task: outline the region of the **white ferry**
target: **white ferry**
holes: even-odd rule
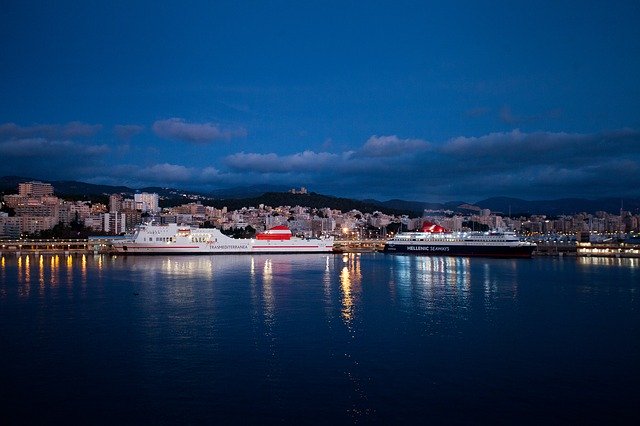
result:
[[[439,256],[470,256],[493,257],[531,257],[536,245],[533,243],[521,241],[513,232],[502,231],[480,232],[450,232],[438,225],[426,221],[419,232],[405,232],[399,233],[385,243],[384,252],[389,253],[402,253]]]
[[[121,240],[113,240],[111,247],[111,253],[132,254],[219,254],[242,253],[324,253],[333,251],[333,237],[308,239],[295,237],[286,226],[277,226],[257,235],[251,239],[236,239],[225,235],[216,228],[201,228],[171,224],[164,225],[148,224],[138,225],[134,235]]]

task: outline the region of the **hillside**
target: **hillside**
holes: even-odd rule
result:
[[[286,192],[268,192],[258,197],[235,199],[228,199],[210,200],[205,203],[218,208],[226,207],[233,210],[241,209],[243,207],[257,206],[261,204],[272,206],[303,206],[318,209],[326,207],[343,211],[357,210],[364,213],[371,213],[378,211],[387,214],[401,215],[405,214],[414,217],[420,216],[422,211],[395,209],[367,202],[312,193],[304,194],[294,194]]]
[[[622,206],[626,210],[636,214],[640,213],[640,199],[635,198],[604,198],[592,200],[575,198],[568,198],[553,200],[545,200],[529,201],[515,198],[503,197],[495,197],[477,202],[475,205],[480,207],[489,209],[493,212],[498,212],[508,215],[510,211],[512,215],[527,214],[543,214],[551,216],[564,215],[571,215],[582,212],[593,213],[597,211],[604,211],[608,213],[615,214],[619,213]]]
[[[594,200],[575,198],[530,201],[516,198],[504,197],[493,197],[469,205],[462,201],[454,201],[443,203],[434,203],[423,201],[409,201],[398,199],[380,201],[371,199],[357,200],[313,193],[305,194],[293,194],[284,191],[282,187],[270,185],[258,185],[217,190],[209,193],[201,193],[173,188],[151,187],[134,189],[124,186],[99,185],[75,181],[41,181],[53,184],[56,195],[66,198],[105,202],[109,194],[120,193],[130,198],[137,192],[151,192],[158,193],[161,199],[160,203],[163,208],[196,201],[213,206],[234,209],[262,204],[273,206],[284,205],[299,205],[314,208],[328,207],[345,211],[356,209],[363,212],[379,211],[391,214],[406,214],[412,217],[421,216],[424,210],[449,210],[470,213],[470,209],[485,208],[497,213],[516,215],[542,214],[552,216],[585,212],[594,214],[597,210],[614,214],[619,213],[621,207],[635,214],[640,214],[640,198],[603,198]],[[7,176],[0,178],[0,193],[15,193],[20,182],[40,180],[27,177]]]

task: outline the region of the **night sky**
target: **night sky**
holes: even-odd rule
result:
[[[465,200],[471,202],[492,196],[514,196],[527,199],[549,199],[567,197],[640,196],[640,1],[536,1],[366,2],[76,1],[37,2],[8,0],[0,8],[0,175],[17,175],[46,180],[71,179],[104,184],[122,184],[135,187],[154,185],[203,190],[260,184],[285,185],[338,196],[429,201]]]

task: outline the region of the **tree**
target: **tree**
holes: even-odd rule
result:
[[[14,217],[15,215],[15,209],[14,209],[10,207],[3,203],[2,208],[0,208],[0,211],[7,213],[9,217]]]

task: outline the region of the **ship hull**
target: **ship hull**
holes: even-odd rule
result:
[[[117,245],[111,246],[111,252],[115,254],[140,255],[167,254],[175,255],[178,254],[193,255],[197,254],[212,255],[237,254],[259,254],[263,253],[267,254],[284,253],[294,254],[297,253],[332,253],[333,246],[311,245],[298,246],[294,245],[266,245],[254,247],[246,246],[227,247],[223,248],[219,247],[185,246],[157,245],[144,245],[133,243],[128,244]]]
[[[430,244],[392,244],[386,243],[383,252],[390,253],[435,256],[453,256],[476,257],[515,258],[531,258],[535,246],[480,245],[462,244],[457,245],[453,244],[444,245]]]

